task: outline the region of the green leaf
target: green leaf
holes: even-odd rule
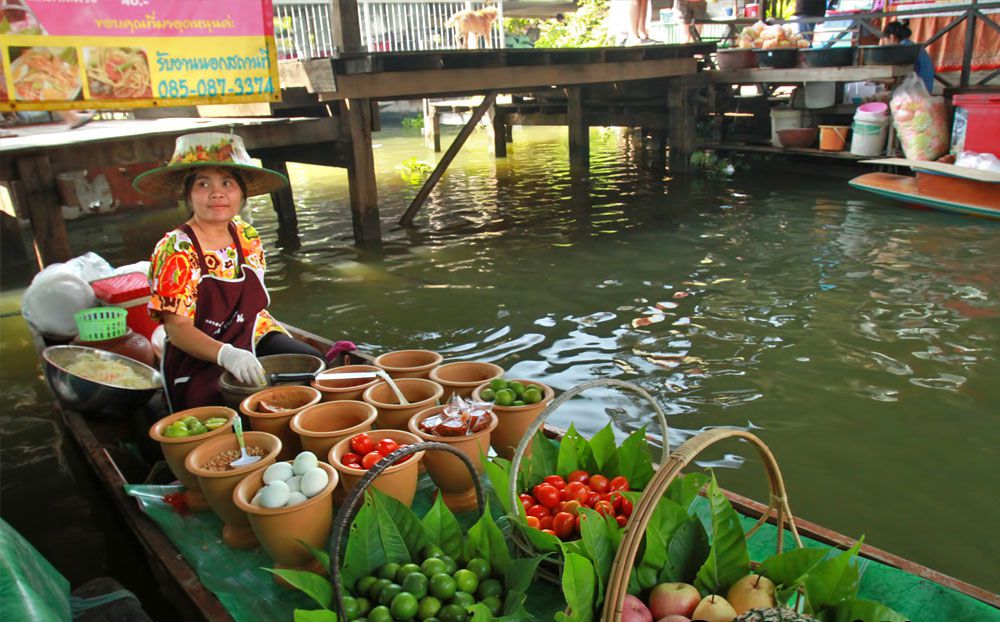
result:
[[[565,558],[561,583],[567,604],[570,609],[570,615],[568,619],[574,622],[592,622],[595,605],[594,597],[595,587],[595,572],[592,564],[587,558],[570,552]]]
[[[532,450],[528,460],[528,471],[525,485],[529,488],[541,482],[544,477],[556,473],[559,449],[554,442],[545,436],[540,428],[536,433],[531,446]]]
[[[512,560],[508,571],[505,576],[505,590],[508,594],[514,592],[526,592],[535,580],[535,575],[538,565],[544,559],[541,555],[529,558],[516,558]]]
[[[885,622],[908,622],[909,618],[900,614],[888,607],[876,602],[860,599],[851,598],[838,602],[833,606],[822,611],[819,617],[823,622],[853,622],[857,620]]]
[[[443,502],[442,496],[438,495],[434,503],[422,520],[422,524],[429,541],[437,544],[444,550],[446,554],[455,559],[460,557],[462,550],[462,541],[463,531],[454,515]]]
[[[370,495],[366,496],[366,500],[352,523],[348,536],[344,560],[341,570],[344,585],[353,585],[360,578],[368,574],[369,570],[383,565],[389,561],[383,548]]]
[[[668,546],[667,557],[667,562],[659,576],[659,582],[676,582],[693,583],[698,570],[703,564],[708,556],[710,548],[708,535],[701,521],[696,517],[689,517],[676,531]]]
[[[399,527],[395,521],[395,517],[390,513],[387,506],[380,498],[384,494],[373,488],[375,514],[379,535],[387,562],[410,563],[413,559]]]
[[[807,608],[814,612],[818,612],[832,606],[839,601],[856,597],[859,581],[859,574],[857,566],[851,563],[856,556],[863,541],[863,537],[850,549],[822,562],[809,571],[802,580],[806,590]]]
[[[713,473],[708,490],[708,496],[711,512],[711,546],[708,557],[697,573],[695,585],[704,593],[716,594],[723,593],[736,581],[750,572],[748,553],[744,534],[739,517],[719,487]]]
[[[827,557],[829,551],[825,549],[810,548],[788,550],[782,553],[773,555],[762,562],[758,567],[756,572],[770,579],[778,586],[777,595],[779,602],[786,602],[800,586],[805,575]]]
[[[519,524],[521,530],[536,551],[543,553],[554,553],[560,550],[561,541],[556,537],[552,535],[544,533],[538,529],[529,527],[525,524]]]
[[[589,443],[592,454],[595,461],[595,467],[593,471],[602,472],[605,466],[614,456],[617,451],[612,425],[608,424],[592,437]]]
[[[511,511],[511,505],[509,495],[509,480],[510,462],[498,457],[491,459],[487,459],[481,455],[480,459],[495,495],[504,513],[508,515]],[[523,514],[523,506],[519,513]]]
[[[689,512],[692,505],[701,490],[710,479],[707,474],[699,472],[693,472],[681,476],[675,479],[668,487],[665,497],[673,501]]]
[[[583,550],[593,565],[597,580],[597,592],[594,605],[598,607],[603,600],[604,590],[608,580],[616,550],[612,538],[612,533],[609,529],[601,514],[589,508],[581,507],[581,541]],[[617,522],[615,526],[613,531],[617,531]]]
[[[626,439],[616,453],[616,460],[612,460],[612,464],[617,462],[617,475],[625,476],[629,481],[631,490],[643,490],[654,474],[649,444],[646,439],[645,425],[631,434]]]
[[[594,471],[596,464],[589,442],[577,432],[572,424],[560,441],[558,453],[556,473],[566,475],[575,470],[583,470],[589,473]]]
[[[468,531],[465,549],[468,557],[481,557],[489,561],[494,569],[499,572],[506,573],[511,564],[511,556],[507,541],[503,533],[495,523],[489,512],[485,512],[475,524]]]
[[[336,613],[327,609],[317,610],[307,610],[295,609],[293,618],[294,622],[338,622],[338,617]]]
[[[684,508],[669,499],[662,498],[655,507],[645,534],[645,551],[640,564],[653,569],[658,573],[667,565],[668,544],[677,530],[689,517]]]
[[[333,600],[333,587],[327,578],[312,572],[286,569],[262,568],[280,577],[297,589],[301,591],[318,603],[321,607],[329,608]]]
[[[420,560],[420,551],[430,540],[425,529],[416,515],[410,508],[391,496],[381,493],[376,489],[372,489],[376,491],[375,500],[376,506],[380,508],[381,514],[390,516],[405,544],[409,553],[410,560]],[[399,561],[393,559],[389,561]]]
[[[309,544],[296,538],[296,542],[297,542],[304,547],[309,550],[313,557],[319,562],[328,576],[330,573],[330,558],[327,551],[318,549],[313,547]]]

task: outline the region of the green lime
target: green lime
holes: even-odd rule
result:
[[[426,596],[420,600],[418,609],[417,618],[423,621],[433,618],[436,616],[442,607],[441,601],[433,596]]]
[[[459,605],[466,610],[470,607],[476,604],[476,599],[472,594],[464,591],[457,591],[454,596],[451,602]]]
[[[508,384],[508,389],[510,390],[519,398],[524,394],[525,388],[523,384],[517,381],[513,381]]]
[[[353,620],[361,615],[358,606],[357,602],[353,597],[345,596],[342,600],[342,605],[345,617],[348,620]]]
[[[371,603],[367,598],[359,597],[355,599],[359,610],[359,616],[364,616],[368,614],[371,609]]]
[[[201,421],[196,417],[192,415],[188,415],[180,420],[184,425],[190,429],[193,426],[197,425],[201,425]]]
[[[453,575],[457,571],[458,567],[457,563],[452,557],[448,556],[444,556],[440,558],[446,564],[444,572],[446,574]]]
[[[441,547],[435,544],[426,544],[421,550],[421,555],[424,559],[431,558],[442,557],[445,553]]]
[[[392,562],[384,565],[379,571],[378,576],[381,578],[390,580],[390,581],[395,579],[397,573],[401,566],[400,564]]]
[[[378,579],[377,577],[369,575],[358,579],[355,585],[355,593],[362,596],[368,594],[372,586]]]
[[[203,434],[208,432],[208,428],[200,421],[196,420],[196,422],[187,426],[189,432],[191,436]]]
[[[369,612],[368,617],[369,622],[394,622],[389,607],[380,604],[379,606],[375,607]]]
[[[513,406],[522,406],[526,405],[526,401],[518,399],[520,400],[516,400],[510,405]]]
[[[382,589],[392,583],[389,579],[377,579],[371,586],[369,591],[367,595],[372,601],[377,601],[380,593]]]
[[[475,573],[467,569],[460,569],[453,574],[458,590],[469,593],[470,594],[475,593],[479,585],[479,581]]]
[[[532,387],[525,390],[523,397],[523,399],[526,403],[531,404],[537,403],[541,401],[542,397],[542,392],[536,388]]]
[[[466,568],[474,573],[479,580],[481,581],[490,577],[491,573],[491,566],[489,562],[482,558],[471,558],[466,565]]]
[[[442,622],[466,622],[468,615],[464,608],[457,604],[452,603],[445,606],[441,609],[438,616]]]
[[[429,584],[430,593],[434,596],[443,601],[447,601],[451,599],[457,590],[457,585],[454,579],[446,573],[437,573],[430,577]]]
[[[428,586],[429,581],[427,577],[418,571],[418,572],[408,574],[404,579],[402,585],[404,591],[412,594],[418,599],[424,598],[427,594]]]
[[[395,578],[396,582],[402,584],[406,576],[413,573],[420,573],[421,569],[419,565],[412,563],[408,563],[401,566],[397,572]]]
[[[503,588],[500,582],[496,579],[489,578],[484,580],[480,583],[476,592],[476,596],[481,600],[493,596],[497,597],[501,596],[503,592]]]
[[[170,438],[177,438],[190,436],[188,429],[183,422],[178,421],[167,426],[163,433],[164,436]]]
[[[495,390],[488,388],[481,391],[480,396],[481,400],[486,401],[493,401],[495,397]]]
[[[222,417],[210,417],[203,422],[205,426],[209,431],[214,430],[227,424],[229,419]]]
[[[431,617],[422,619],[422,622],[441,622],[440,619],[435,616]]]
[[[502,602],[498,596],[490,596],[481,600],[481,604],[486,606],[494,617],[499,617],[502,613]]]
[[[491,380],[489,388],[495,392],[508,388],[508,382],[502,378],[496,378]]]
[[[412,594],[404,591],[395,596],[391,602],[390,609],[392,616],[397,620],[411,620],[417,615],[419,606],[418,599]]]
[[[494,403],[500,406],[510,406],[516,398],[515,394],[510,389],[503,389],[496,392]]]
[[[425,561],[420,566],[423,573],[429,577],[439,573],[445,573],[447,565],[443,559],[436,557],[425,559]]]
[[[396,595],[400,594],[403,590],[401,586],[395,583],[391,583],[383,587],[378,596],[378,601],[380,604],[388,606],[392,601]]]

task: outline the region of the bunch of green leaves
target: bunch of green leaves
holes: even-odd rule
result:
[[[403,180],[412,185],[420,185],[430,174],[433,168],[429,163],[413,158],[408,158],[399,164],[397,167]]]
[[[602,47],[613,45],[613,37],[608,30],[607,19],[609,8],[609,0],[580,0],[577,10],[568,14],[561,20],[548,20],[539,24],[540,35],[534,47],[563,48]]]
[[[401,120],[401,124],[403,128],[421,130],[424,126],[424,117],[421,115],[412,116],[404,117]]]
[[[525,593],[532,581],[540,558],[514,558],[511,554],[505,536],[487,511],[465,534],[455,516],[444,504],[440,495],[426,515],[421,519],[408,507],[397,500],[374,489],[370,489],[350,528],[340,572],[342,586],[353,586],[362,577],[389,563],[416,563],[420,561],[420,549],[433,543],[456,560],[477,557],[485,559],[504,576],[505,599],[503,605],[503,616],[495,619],[484,605],[476,604],[470,608],[470,622],[514,622],[531,618],[524,608]],[[316,601],[320,609],[295,611],[295,622],[337,622],[332,585],[326,577],[308,571],[265,569],[278,575]],[[331,561],[328,552],[310,549],[329,575]]]

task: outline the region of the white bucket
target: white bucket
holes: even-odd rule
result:
[[[882,154],[885,148],[889,119],[888,114],[875,114],[859,111],[855,113],[852,128],[852,136],[850,152],[855,155],[862,156],[876,156]]]
[[[777,135],[778,130],[797,128],[803,127],[803,110],[786,110],[770,109],[771,127],[771,135],[772,145],[779,148],[782,147]]]
[[[836,82],[805,82],[805,106],[810,109],[831,107],[835,104],[836,94]]]

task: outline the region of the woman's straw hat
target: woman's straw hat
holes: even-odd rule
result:
[[[234,134],[214,132],[185,134],[176,139],[174,154],[166,165],[141,174],[133,182],[134,187],[144,194],[158,198],[180,198],[183,192],[184,179],[197,167],[219,167],[239,169],[241,177],[245,183],[247,196],[254,196],[273,192],[287,185],[289,180],[280,173],[256,165],[247,152],[242,138]]]

